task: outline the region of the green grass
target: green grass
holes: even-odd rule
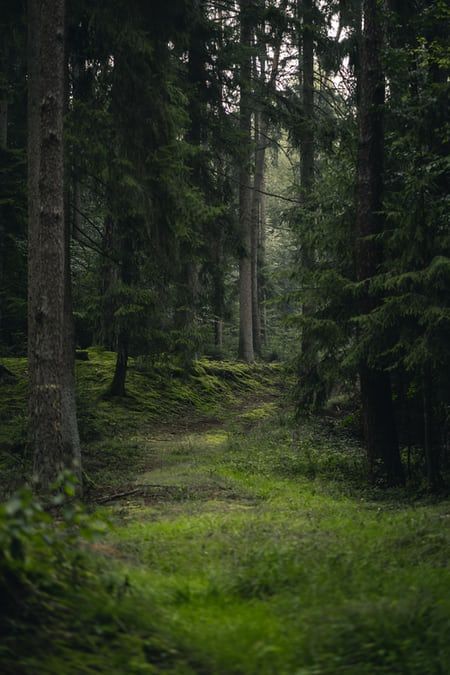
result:
[[[109,537],[121,569],[140,598],[147,594],[158,617],[155,630],[175,649],[169,672],[182,673],[194,659],[196,673],[327,673],[415,673],[447,673],[450,668],[450,647],[447,638],[450,621],[450,571],[447,566],[450,549],[450,504],[406,506],[393,499],[376,503],[364,497],[338,495],[336,484],[325,471],[313,479],[298,472],[293,479],[279,469],[292,450],[286,439],[282,444],[272,421],[254,434],[233,435],[220,446],[192,447],[192,457],[187,466],[176,467],[171,461],[156,473],[158,482],[190,481],[192,491],[183,504],[177,501],[123,505],[115,509],[116,526]],[[209,478],[210,493],[195,490]],[[222,486],[219,495],[213,486]],[[175,449],[176,457],[186,458]]]
[[[127,379],[127,395],[124,399],[110,398],[106,395],[113,376],[116,355],[99,348],[88,349],[89,360],[76,362],[78,420],[84,455],[84,466],[88,480],[96,486],[112,485],[132,478],[138,469],[144,470],[150,453],[144,440],[145,430],[168,427],[181,433],[193,424],[214,418],[221,421],[231,408],[239,406],[243,398],[264,396],[273,385],[279,386],[280,368],[277,364],[260,364],[250,367],[244,363],[212,361],[205,359],[195,362],[190,372],[186,374],[170,360],[159,363],[146,364],[131,358]],[[2,362],[16,377],[15,383],[0,383],[0,495],[6,496],[28,479],[31,471],[31,459],[26,447],[27,397],[27,361],[23,358],[3,358]]]
[[[422,502],[402,491],[374,492],[364,485],[364,458],[356,442],[310,419],[296,430],[284,406],[268,399],[270,384],[277,387],[277,371],[252,371],[245,368],[220,364],[221,373],[194,376],[202,379],[192,386],[200,399],[192,419],[156,425],[142,416],[144,400],[138,387],[136,410],[129,400],[118,415],[121,436],[112,441],[105,436],[96,443],[97,461],[103,456],[106,468],[94,469],[97,479],[108,479],[116,491],[121,483],[142,490],[95,511],[108,517],[112,526],[98,541],[84,545],[86,576],[59,601],[64,610],[42,608],[40,625],[17,639],[3,663],[10,664],[12,651],[18,654],[15,669],[3,668],[2,672],[51,675],[161,673],[176,675],[443,675],[450,672],[450,502]],[[97,401],[106,381],[90,371],[92,399]],[[221,391],[218,399],[210,394],[210,377],[218,379],[213,388]],[[157,386],[146,401],[163,395]],[[122,416],[134,409],[131,423]],[[100,405],[121,407],[119,402],[105,402]]]

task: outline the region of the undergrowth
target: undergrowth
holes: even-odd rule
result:
[[[69,675],[154,673],[179,675],[443,675],[450,672],[450,568],[450,503],[418,501],[406,492],[378,492],[363,486],[364,456],[356,440],[314,419],[305,419],[297,427],[285,407],[268,395],[280,387],[278,370],[201,362],[187,379],[174,369],[172,380],[163,384],[163,372],[133,368],[130,374],[130,397],[120,402],[102,397],[114,363],[111,356],[93,351],[90,364],[80,364],[81,400],[92,417],[87,445],[87,466],[98,482],[125,494],[87,512],[68,502],[49,515],[26,492],[16,496],[0,511],[2,589],[8,589],[1,613],[0,671],[13,675]],[[98,532],[97,519],[107,519],[110,528]],[[158,397],[162,400],[160,416],[155,415]],[[15,408],[19,416],[19,380]]]
[[[264,395],[279,380],[280,368],[277,364],[259,364],[251,366],[236,362],[224,362],[202,359],[194,363],[188,374],[170,360],[147,364],[138,359],[130,359],[127,381],[127,396],[123,398],[111,398],[106,395],[113,376],[116,355],[99,348],[88,349],[89,360],[76,362],[77,386],[77,409],[87,483],[87,487],[109,485],[132,478],[138,468],[145,466],[149,450],[135,441],[136,432],[161,426],[181,431],[203,420],[222,419],[224,411],[238,405],[243,397]],[[2,362],[14,376],[15,380],[0,383],[0,472],[2,476],[0,494],[6,496],[29,479],[31,470],[31,458],[27,450],[26,415],[27,363],[25,358],[3,358]]]

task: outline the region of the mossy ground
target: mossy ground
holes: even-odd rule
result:
[[[276,380],[276,388],[280,388],[280,367],[275,364],[261,364],[250,367],[242,363],[216,361],[205,359],[195,362],[190,372],[186,373],[171,361],[147,364],[131,358],[127,380],[127,397],[118,399],[107,396],[114,369],[116,354],[93,348],[88,350],[89,360],[76,362],[78,420],[84,453],[84,464],[88,487],[101,488],[123,482],[134,475],[141,464],[145,467],[148,460],[148,445],[144,441],[147,429],[154,435],[156,428],[182,433],[196,425],[200,428],[205,421],[220,423],[230,410],[239,408],[243,398],[268,396]],[[31,459],[27,453],[26,432],[27,361],[23,358],[5,358],[1,361],[16,378],[15,382],[0,383],[0,471],[2,475],[0,495],[6,495],[29,478],[31,470]]]
[[[36,653],[19,654],[18,674],[139,673],[254,675],[435,675],[450,673],[450,567],[450,502],[411,502],[402,492],[374,493],[359,487],[364,463],[359,445],[309,421],[295,428],[282,400],[272,395],[279,390],[279,374],[273,371],[244,368],[246,385],[240,375],[232,387],[224,364],[213,389],[221,389],[219,398],[203,394],[203,386],[197,383],[199,401],[190,418],[181,412],[171,417],[142,419],[145,406],[137,390],[135,404],[103,401],[104,410],[124,422],[114,446],[118,453],[122,437],[125,442],[120,460],[129,467],[121,479],[108,458],[109,470],[95,469],[96,480],[110,479],[111,494],[124,485],[132,494],[95,510],[109,519],[112,526],[102,538],[85,546],[95,582],[68,603],[68,612],[52,635],[57,639],[36,640]],[[106,384],[91,375],[97,399]],[[136,448],[130,465],[129,447]],[[93,490],[93,499],[105,493]],[[96,442],[108,445],[108,437]]]

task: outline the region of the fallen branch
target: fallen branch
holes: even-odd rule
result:
[[[119,499],[125,497],[134,495],[139,493],[144,492],[148,489],[162,489],[169,490],[171,489],[182,490],[184,486],[170,485],[145,484],[130,490],[105,496],[100,498],[96,500],[95,499],[96,503],[100,504]]]

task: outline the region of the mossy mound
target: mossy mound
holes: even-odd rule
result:
[[[90,348],[87,360],[77,361],[76,366],[79,427],[84,450],[86,472],[94,477],[101,473],[100,481],[115,482],[114,474],[120,474],[123,478],[136,469],[142,453],[142,444],[135,442],[133,433],[162,426],[182,430],[198,423],[222,419],[232,407],[238,407],[243,398],[268,394],[279,386],[281,370],[278,364],[245,364],[236,362],[197,360],[187,373],[170,359],[147,363],[142,359],[130,359],[127,381],[127,396],[123,398],[108,397],[107,391],[113,377],[116,355],[99,348]],[[25,481],[30,471],[30,459],[26,450],[26,426],[27,360],[23,358],[4,358],[3,364],[13,376],[0,381],[0,467],[3,489],[6,493]]]

